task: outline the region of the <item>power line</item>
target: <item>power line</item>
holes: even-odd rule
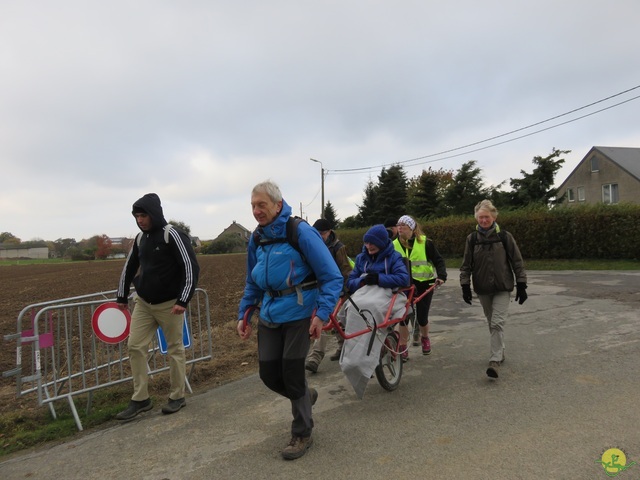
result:
[[[631,101],[640,98],[640,95],[637,96],[601,109],[581,116],[574,119],[569,120],[523,135],[499,142],[483,147],[449,156],[441,158],[413,164],[409,166],[415,166],[438,161],[446,159],[453,158],[475,152],[483,150],[511,142],[520,139],[570,123],[596,114],[602,112]]]
[[[412,164],[408,166],[415,166],[434,162],[456,157],[483,150],[514,141],[520,139],[573,122],[632,101],[640,97],[640,95],[590,113],[523,135],[507,140],[499,142],[480,148],[428,161],[417,163],[410,163],[429,158],[442,155],[464,149],[517,133],[577,112],[640,88],[640,84],[636,86],[594,102],[558,115],[549,118],[514,130],[479,141],[439,152],[407,160],[374,166],[346,169],[325,170],[325,174],[354,174],[372,170],[382,168],[388,165]]]

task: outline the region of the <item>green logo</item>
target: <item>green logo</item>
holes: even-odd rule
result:
[[[636,461],[632,462],[627,465],[627,459],[625,453],[621,450],[617,448],[610,448],[603,453],[601,460],[597,460],[595,463],[601,464],[607,476],[614,477],[636,464]]]

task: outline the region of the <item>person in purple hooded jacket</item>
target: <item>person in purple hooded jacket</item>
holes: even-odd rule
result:
[[[363,237],[364,244],[362,252],[356,257],[354,267],[347,281],[347,289],[352,293],[365,285],[377,285],[384,288],[395,288],[406,287],[410,285],[410,277],[405,263],[401,254],[396,251],[390,239],[386,228],[381,223],[370,228]]]

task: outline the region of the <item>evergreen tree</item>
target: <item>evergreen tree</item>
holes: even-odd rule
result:
[[[417,218],[435,218],[445,214],[443,206],[443,198],[446,191],[453,180],[453,171],[448,171],[441,169],[436,171],[429,168],[427,171],[423,170],[420,176],[412,178],[409,182],[408,192],[407,209],[408,213]]]
[[[407,178],[404,169],[401,165],[393,165],[387,169],[383,168],[379,176],[379,180],[376,198],[376,202],[375,217],[372,224],[381,223],[388,218],[397,218],[406,213],[407,205]]]
[[[377,195],[378,187],[370,179],[365,188],[363,202],[363,204],[358,206],[357,227],[364,227],[379,223],[377,216]]]
[[[511,205],[517,208],[536,203],[546,205],[558,204],[563,198],[557,199],[558,190],[552,187],[557,172],[561,167],[565,160],[559,157],[570,152],[570,150],[558,150],[553,148],[552,153],[545,157],[535,156],[532,161],[536,166],[530,175],[523,170],[520,171],[523,177],[510,180],[510,184],[513,189],[511,193]]]
[[[480,201],[489,196],[489,190],[484,188],[481,176],[481,169],[475,166],[477,162],[472,160],[463,164],[454,176],[453,181],[446,190],[444,197],[444,207],[448,214],[468,215],[473,214],[475,205]]]
[[[329,200],[325,206],[323,214],[323,218],[327,220],[333,228],[337,227],[339,223],[334,206],[333,206]]]

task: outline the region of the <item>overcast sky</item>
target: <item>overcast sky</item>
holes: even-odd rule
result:
[[[270,178],[280,185],[286,202],[313,222],[321,213],[321,165],[326,170],[325,195],[341,219],[356,214],[368,179],[377,180],[382,166],[402,162],[410,178],[430,167],[458,170],[465,161],[476,160],[489,186],[531,171],[533,156],[546,156],[555,148],[572,151],[555,181],[558,186],[593,146],[640,147],[640,109],[639,88],[547,123],[468,148],[461,147],[540,122],[639,86],[638,0],[436,1],[419,0],[231,1],[26,1],[0,0],[0,232],[9,232],[22,239],[88,238],[94,235],[133,236],[137,231],[130,205],[145,193],[155,192],[161,197],[166,218],[182,221],[201,239],[213,239],[235,220],[251,230],[255,225],[250,206],[250,191],[256,183]],[[362,167],[356,174],[338,171]]]

